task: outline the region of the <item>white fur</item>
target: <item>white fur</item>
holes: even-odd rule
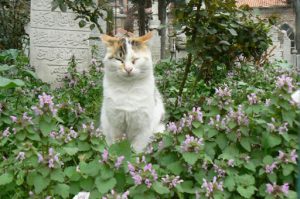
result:
[[[121,62],[114,59],[109,59],[110,51],[109,46],[107,49],[107,53],[104,59],[104,78],[103,82],[104,94],[103,103],[101,111],[101,125],[103,132],[106,137],[108,144],[111,144],[125,135],[131,143],[133,147],[137,152],[141,152],[148,144],[152,135],[157,132],[162,132],[164,129],[164,125],[160,122],[164,114],[164,106],[160,94],[155,85],[152,62],[151,53],[149,49],[139,52],[134,52],[129,43],[127,43],[128,51],[125,61],[124,60],[125,67],[133,67],[132,71],[129,75],[121,66]],[[138,58],[133,65],[132,58]]]

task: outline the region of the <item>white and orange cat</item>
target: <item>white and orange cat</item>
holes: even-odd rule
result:
[[[147,45],[153,34],[151,32],[141,37],[129,37],[119,38],[106,35],[102,35],[101,40],[106,44],[106,54],[103,61],[104,65],[104,71],[103,88],[104,90],[103,103],[101,111],[101,125],[103,132],[106,137],[108,144],[111,144],[125,135],[137,152],[141,152],[146,147],[154,133],[163,131],[165,127],[162,121],[165,112],[163,102],[160,94],[155,85],[151,52]]]

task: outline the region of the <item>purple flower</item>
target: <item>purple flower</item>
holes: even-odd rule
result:
[[[223,182],[217,182],[217,178],[216,176],[214,177],[212,182],[209,182],[205,179],[203,179],[203,183],[201,187],[204,188],[205,188],[206,192],[206,197],[211,197],[214,191],[217,190],[223,191]]]
[[[102,154],[102,160],[103,162],[107,162],[109,154],[107,150],[105,148]]]
[[[121,197],[121,199],[128,199],[128,197],[130,193],[131,192],[127,191],[123,193]]]
[[[46,104],[50,106],[53,106],[54,105],[53,100],[52,102],[53,97],[44,93],[43,94],[38,96],[40,105],[40,107],[44,107],[45,103]]]
[[[170,177],[169,175],[164,176],[166,177],[162,177],[162,179],[163,183],[169,187],[170,189],[174,187],[183,182],[182,178],[181,180],[179,176],[174,176]]]
[[[28,113],[26,112],[24,112],[23,115],[22,119],[25,121],[27,121],[31,123],[32,121],[32,117],[28,117]]]
[[[10,127],[8,127],[3,131],[2,136],[4,137],[8,137],[10,134],[9,129],[10,131]]]
[[[118,170],[119,168],[120,167],[122,163],[125,158],[124,156],[119,156],[121,157],[118,157],[116,162],[115,165],[115,166]]]
[[[10,116],[11,120],[15,123],[17,122],[17,117],[15,116]]]
[[[266,183],[266,189],[267,187],[266,192],[270,194],[274,191],[274,189],[273,185],[268,183],[267,185]]]
[[[35,115],[39,116],[37,115],[42,115],[43,113],[44,112],[37,107],[36,106],[32,106],[31,108],[35,113]]]
[[[181,149],[185,152],[194,152],[198,153],[200,150],[200,148],[203,144],[203,138],[196,138],[192,136],[188,135],[186,135],[186,140],[184,140],[184,141],[181,145]]]
[[[282,186],[276,185],[276,183],[271,184],[269,183],[267,184],[266,185],[266,192],[272,195],[277,195],[281,193],[286,194],[284,195],[288,195],[289,189],[289,185],[288,183],[284,183]]]
[[[151,181],[149,179],[145,179],[145,183],[148,188],[150,188],[152,185]]]
[[[140,185],[142,182],[142,178],[138,173],[132,172],[131,175],[133,179],[135,184],[138,185]]]
[[[231,159],[229,161],[228,159],[227,165],[231,167],[234,167],[234,161],[235,160]]]
[[[249,104],[251,105],[259,103],[258,102],[258,101],[257,97],[255,93],[251,93],[251,94],[247,96]]]
[[[285,75],[281,75],[280,77],[277,77],[276,83],[276,87],[280,89],[281,89],[285,87],[287,87],[288,93],[292,93],[293,89],[294,89],[293,80],[292,78]]]
[[[167,127],[169,131],[175,134],[179,131],[178,130],[176,124],[173,122],[171,122],[167,124]]]
[[[135,171],[135,167],[129,162],[128,163],[128,169],[130,172],[134,172]]]
[[[283,193],[286,195],[288,195],[289,188],[289,184],[288,183],[284,183],[281,187],[282,194]]]
[[[152,164],[150,163],[144,166],[144,171],[151,171],[152,169]]]
[[[203,123],[203,113],[201,112],[201,108],[199,107],[195,108],[197,107],[194,107],[192,112],[194,112],[192,113],[196,115],[196,119],[200,122]]]
[[[218,174],[218,177],[224,177],[226,173],[227,172],[216,164],[213,164],[214,171]]]
[[[51,146],[48,150],[48,152],[49,156],[53,156],[54,154],[54,150]]]
[[[283,125],[278,128],[278,130],[279,134],[283,134],[287,132],[288,132],[288,127],[287,129],[288,123],[284,123]]]
[[[295,149],[293,150],[292,150],[290,154],[290,158],[291,162],[297,164],[297,160],[298,156]]]
[[[49,136],[54,139],[57,137],[57,133],[53,131],[49,133]]]
[[[225,85],[224,88],[218,87],[220,88],[215,88],[216,94],[218,96],[221,98],[226,97],[231,97],[231,91],[227,85]]]
[[[270,99],[266,99],[265,102],[265,106],[267,107],[271,105],[271,100]]]
[[[55,167],[54,163],[54,159],[52,158],[51,157],[48,161],[48,167],[50,168],[54,168]]]
[[[16,158],[16,160],[20,161],[21,163],[25,158],[25,152],[21,152],[23,151],[19,152]]]
[[[38,156],[38,163],[40,163],[44,161],[44,160],[43,156],[39,153],[37,154]]]
[[[273,171],[276,167],[277,169],[277,162],[274,162],[270,165],[266,165],[265,168],[266,173],[273,173]]]

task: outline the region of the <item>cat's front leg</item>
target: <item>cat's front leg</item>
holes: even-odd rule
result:
[[[101,125],[104,136],[105,135],[108,145],[110,145],[123,138],[124,132],[125,134],[125,130],[124,128],[125,126],[122,121],[124,121],[124,114],[120,113],[120,112],[117,114],[112,114],[111,111],[102,111],[101,116]]]
[[[135,151],[139,153],[143,151],[150,142],[151,140],[151,136],[154,135],[150,132],[144,132],[139,134],[134,137],[131,143],[132,143],[132,146]]]

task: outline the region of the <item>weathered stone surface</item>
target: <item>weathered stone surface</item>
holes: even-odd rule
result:
[[[91,32],[88,27],[84,28],[79,28],[78,21],[75,21],[75,14],[69,11],[63,13],[59,11],[51,11],[51,0],[32,0],[31,5],[30,39],[30,58],[31,64],[36,70],[39,77],[44,81],[50,83],[54,86],[59,85],[67,70],[67,65],[73,54],[78,62],[78,70],[82,70],[89,65],[91,58],[90,46],[88,38],[90,37]]]

